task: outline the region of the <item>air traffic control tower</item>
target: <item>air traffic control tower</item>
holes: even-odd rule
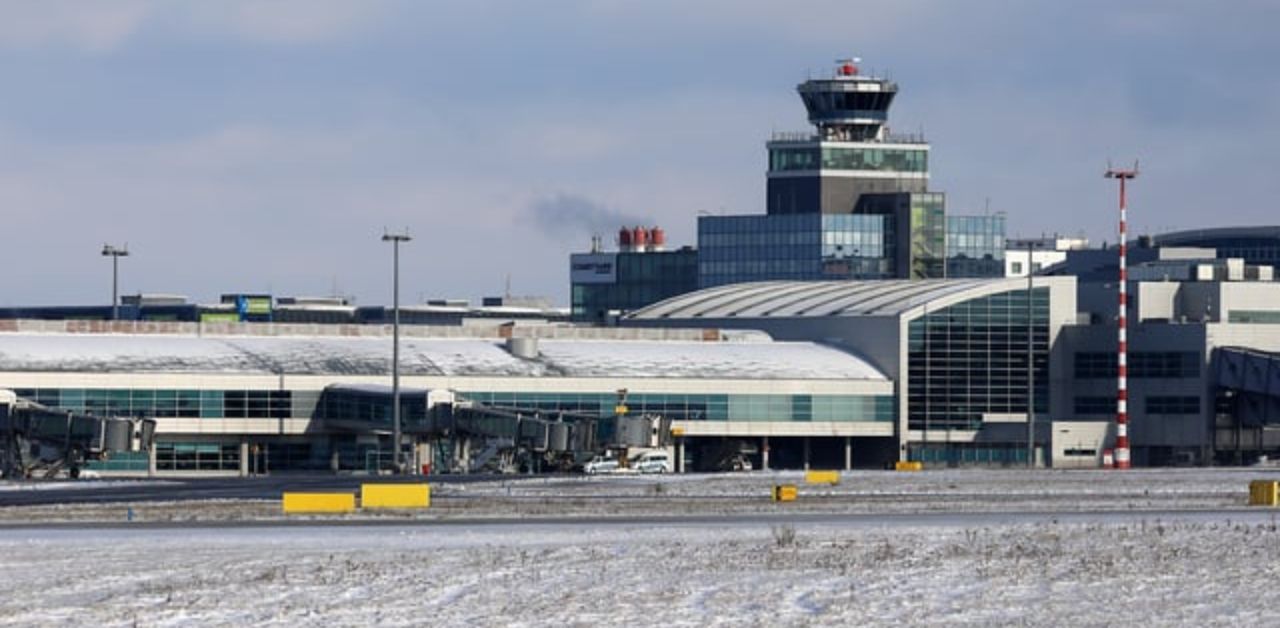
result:
[[[929,146],[922,137],[891,135],[887,126],[888,110],[897,92],[897,85],[889,80],[861,74],[856,59],[840,60],[831,77],[807,80],[797,88],[807,110],[809,122],[816,127],[816,133],[775,133],[768,145],[767,210],[768,214],[854,214],[861,195],[871,193],[922,193],[927,191]]]

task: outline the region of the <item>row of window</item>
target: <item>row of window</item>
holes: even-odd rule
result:
[[[118,405],[104,404],[96,415],[164,417],[181,416],[276,418],[311,415],[313,408],[321,418],[357,420],[372,423],[391,423],[391,402],[384,395],[359,393],[355,391],[325,391],[233,390],[225,391],[122,389],[17,389],[17,394],[48,406],[86,414],[85,405],[73,405],[84,399],[115,399]],[[823,421],[892,421],[896,415],[893,396],[835,395],[778,395],[666,394],[631,394],[626,401],[632,412],[654,412],[676,419],[696,420]],[[605,393],[553,393],[465,392],[462,396],[473,401],[492,405],[578,412],[599,415],[611,415],[617,402],[616,395]],[[200,414],[200,405],[191,406],[186,414],[159,414],[156,406],[147,406],[133,401],[157,398],[223,399],[221,414]],[[407,393],[402,398],[402,418],[411,422],[425,419],[425,399],[422,394]],[[310,404],[303,412],[294,412],[288,401],[300,398],[310,399]]]
[[[911,445],[908,451],[908,460],[929,463],[978,464],[1026,464],[1028,450],[1025,445],[1012,444],[949,443],[945,445]]]
[[[28,388],[14,390],[18,395],[44,405],[78,413],[99,416],[190,417],[213,418],[273,417],[280,418],[309,413],[319,395],[318,391],[297,393],[287,390],[203,390],[181,389],[132,389]]]
[[[1233,323],[1256,324],[1280,324],[1280,311],[1240,310],[1230,310],[1228,313],[1228,322]]]
[[[837,170],[928,173],[928,151],[921,149],[892,149],[868,147],[825,147],[775,148],[770,151],[770,172],[790,171]]]
[[[892,396],[820,395],[698,395],[676,394],[630,394],[625,402],[631,413],[646,412],[656,413],[678,420],[793,421],[893,421],[896,414]],[[492,392],[469,392],[461,395],[475,402],[505,407],[539,408],[550,412],[561,411],[603,415],[612,415],[618,397],[608,394],[512,393]]]
[[[1173,351],[1157,352],[1147,351],[1145,352],[1130,352],[1127,356],[1127,377],[1137,379],[1161,379],[1196,378],[1200,376],[1201,368],[1200,353],[1193,351]],[[1118,359],[1115,352],[1077,352],[1074,356],[1074,378],[1079,379],[1116,379]]]
[[[1005,234],[1006,220],[1002,215],[980,216],[947,216],[947,232],[957,234]]]
[[[1150,395],[1144,398],[1144,412],[1149,415],[1197,415],[1201,413],[1200,396],[1172,396]],[[1076,396],[1073,401],[1075,414],[1082,416],[1096,415],[1106,416],[1115,414],[1117,410],[1117,401],[1115,396]]]

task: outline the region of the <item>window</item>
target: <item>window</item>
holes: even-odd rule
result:
[[[1074,413],[1077,415],[1109,415],[1117,411],[1117,400],[1115,396],[1078,396],[1074,398]]]
[[[1132,352],[1128,355],[1129,365],[1129,377],[1135,379],[1161,379],[1194,378],[1200,376],[1200,358],[1198,352]],[[1076,379],[1113,379],[1117,377],[1116,363],[1118,358],[1114,352],[1077,352],[1074,357],[1074,373]]]
[[[1095,457],[1098,452],[1094,449],[1070,448],[1068,449],[1064,449],[1064,456]]]
[[[1013,274],[1021,274],[1023,271],[1023,264],[1020,262],[1012,262],[1011,266]]]
[[[1027,411],[1028,306],[1026,290],[1016,290],[975,299],[930,312],[909,322],[908,395],[909,428],[915,430],[938,429],[972,430],[981,427],[983,414],[1021,414]],[[1048,411],[1049,293],[1047,288],[1037,288],[1032,291],[1031,324],[1036,412]]]
[[[1200,413],[1200,398],[1196,396],[1146,396],[1146,413],[1153,415],[1196,415]]]

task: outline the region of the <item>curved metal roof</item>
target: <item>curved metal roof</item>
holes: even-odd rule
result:
[[[1024,287],[1026,279],[985,279],[887,280],[853,281],[773,281],[733,284],[706,289],[677,296],[636,311],[626,317],[630,320],[764,318],[894,316],[944,298],[969,292],[987,293]]]
[[[1221,238],[1242,238],[1264,240],[1280,240],[1280,226],[1233,226],[1231,227],[1217,227],[1187,230],[1158,234],[1152,238],[1155,243],[1162,246],[1174,246]]]
[[[735,379],[811,379],[886,380],[881,372],[852,354],[811,342],[745,341],[588,340],[538,339],[536,358],[518,358],[505,350],[502,340],[473,338],[410,338],[401,338],[401,374],[425,376]],[[295,336],[204,336],[169,334],[57,334],[0,332],[0,372],[69,372],[328,375],[390,375],[391,338],[379,337]]]

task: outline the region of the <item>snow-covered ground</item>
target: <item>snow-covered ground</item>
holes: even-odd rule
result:
[[[817,513],[850,514],[992,512],[1059,512],[1214,510],[1244,508],[1251,479],[1280,479],[1280,468],[1247,469],[1170,469],[1115,471],[931,470],[915,473],[875,471],[845,472],[838,486],[804,485],[801,472],[759,472],[715,475],[495,477],[491,482],[432,482],[432,509],[416,512],[360,513],[343,518],[394,518],[409,519],[598,516],[629,518],[677,515],[717,515],[762,513]],[[123,521],[131,512],[136,521],[221,521],[283,518],[278,499],[109,503],[58,503],[49,505],[0,507],[0,524],[39,521]],[[119,479],[84,482],[0,484],[0,506],[17,491],[67,488],[120,487]],[[799,484],[800,500],[786,505],[769,502],[771,486],[784,483]],[[310,483],[305,490],[323,490],[323,484]],[[291,490],[285,478],[280,490]],[[148,481],[128,486],[146,488]],[[349,481],[344,490],[355,490]]]
[[[1182,519],[1099,520],[1068,523],[896,526],[832,523],[692,525],[565,524],[458,526],[400,526],[0,530],[0,568],[7,576],[0,614],[2,625],[420,625],[443,626],[542,625],[554,626],[959,625],[1275,625],[1275,582],[1280,573],[1280,536],[1275,519],[1252,511]]]
[[[801,500],[785,505],[767,501],[769,486],[802,480],[802,474],[762,472],[717,476],[504,478],[488,482],[435,485],[432,509],[417,513],[357,514],[338,525],[305,516],[282,524],[278,501],[248,500],[82,504],[0,508],[0,570],[7,575],[0,601],[0,625],[542,625],[567,626],[914,625],[1275,625],[1274,583],[1280,574],[1279,511],[1244,506],[1250,479],[1276,479],[1277,469],[1102,471],[937,470],[920,473],[853,472],[837,486],[801,486]]]

